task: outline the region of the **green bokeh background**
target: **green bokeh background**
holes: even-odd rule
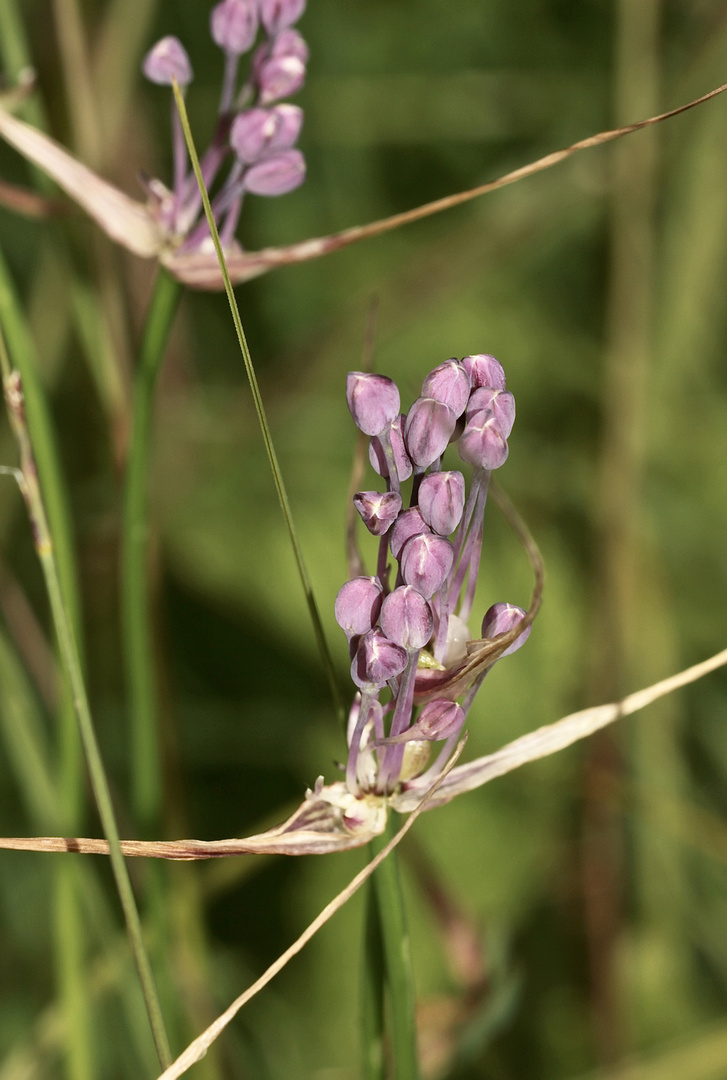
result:
[[[343,685],[348,685],[346,644],[331,615],[346,570],[343,530],[355,432],[344,399],[345,372],[360,365],[371,300],[378,301],[375,362],[412,401],[426,372],[449,356],[491,351],[504,363],[519,412],[502,481],[542,547],[548,575],[545,605],[526,648],[492,671],[472,711],[468,756],[485,753],[539,725],[655,681],[725,646],[727,487],[727,100],[720,100],[433,219],[243,285],[236,291],[305,556]],[[589,1076],[697,1080],[727,1078],[727,679],[718,673],[595,739],[502,779],[420,820],[402,853],[428,1076],[538,1080]],[[727,14],[718,0],[394,0],[311,0],[299,27],[312,48],[308,82],[295,100],[305,108],[306,185],[284,199],[249,198],[239,235],[248,249],[325,234],[468,188],[595,132],[671,108],[720,84],[727,70]],[[155,419],[151,569],[165,749],[164,836],[244,836],[283,819],[321,772],[331,781],[344,753],[223,296],[185,294],[160,382]],[[94,712],[124,835],[137,835],[129,806],[130,768],[118,615],[119,467],[109,417],[128,421],[126,388],[154,268],[111,248],[79,214],[33,222],[0,208],[0,242],[27,314],[59,436],[83,587],[86,662]],[[208,4],[193,0],[0,1],[3,17],[22,16],[50,131],[138,198],[138,171],[169,178],[168,94],[136,75],[142,54],[161,34],[176,33],[188,47],[197,76],[186,100],[199,145],[213,129],[221,60],[207,33]],[[89,1077],[155,1076],[154,1055],[121,935],[108,867],[94,858],[84,863],[83,947],[88,969],[86,1014],[60,1011],[52,896],[56,857],[0,852],[0,1080],[80,1075],[65,1051],[79,1027],[92,1055]],[[131,867],[151,923],[149,939],[177,1052],[273,959],[365,861],[364,851],[322,858],[256,858],[211,865]],[[358,896],[242,1014],[193,1076],[332,1080],[359,1076],[357,1020],[363,906]],[[45,627],[46,603],[20,498],[9,480],[0,485],[0,718],[0,833],[25,836],[38,831],[17,732],[34,723],[54,743],[52,712],[33,683],[33,634],[15,621],[17,584]],[[531,574],[518,541],[490,507],[477,610],[497,600],[527,603]],[[91,107],[99,140],[73,123],[78,71],[63,60],[62,39],[75,15],[99,64]],[[481,947],[484,982],[467,991],[422,866],[447,894],[459,928]],[[37,178],[3,145],[0,176],[30,186]],[[5,420],[0,421],[0,461],[16,460]],[[100,834],[89,798],[84,833]]]

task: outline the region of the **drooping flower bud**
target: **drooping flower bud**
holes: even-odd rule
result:
[[[297,30],[291,28],[283,31],[276,36],[270,47],[269,55],[273,57],[291,56],[298,58],[305,66],[309,58],[309,50],[306,42]]]
[[[383,686],[389,679],[396,678],[407,666],[408,659],[406,650],[392,642],[379,629],[371,629],[361,640],[351,665],[351,678],[360,689],[371,686]]]
[[[296,93],[303,85],[305,78],[305,63],[297,56],[285,55],[262,60],[256,68],[256,75],[261,105],[267,105]]]
[[[502,466],[506,460],[509,452],[507,441],[501,433],[493,416],[486,412],[479,412],[472,422],[468,422],[462,435],[458,441],[459,454],[464,461],[482,469],[493,470]]]
[[[461,362],[470,377],[473,390],[483,386],[498,390],[506,390],[506,382],[504,370],[496,358],[488,354],[474,354],[463,358]]]
[[[392,529],[389,542],[391,553],[395,559],[399,559],[403,548],[409,539],[420,534],[427,534],[431,532],[418,507],[413,507],[400,514]]]
[[[494,390],[490,388],[479,388],[472,393],[467,406],[466,415],[468,423],[480,423],[489,418],[477,415],[482,413],[490,412],[501,435],[507,439],[511,433],[515,418],[516,412],[514,396],[510,392]]]
[[[254,0],[223,0],[213,8],[210,18],[211,35],[216,44],[228,54],[241,55],[250,49],[256,38],[258,27],[257,9]]]
[[[146,56],[142,65],[143,74],[151,81],[161,85],[171,85],[173,77],[182,87],[187,85],[193,80],[193,73],[190,61],[187,53],[179,39],[174,36],[166,36],[156,43]]]
[[[492,638],[509,631],[520,622],[526,614],[525,610],[517,606],[503,602],[492,605],[484,616],[482,627],[482,636],[486,638]],[[510,647],[500,655],[504,656],[509,655],[515,652],[525,643],[532,629],[532,624],[522,633]]]
[[[369,532],[376,536],[380,536],[387,532],[401,511],[402,501],[400,494],[392,491],[383,493],[370,491],[357,493],[353,498],[354,505]]]
[[[457,418],[449,406],[433,399],[420,397],[412,406],[407,416],[404,432],[405,442],[409,455],[414,463],[421,468],[425,468],[432,464],[444,451],[455,428]]]
[[[260,18],[267,33],[271,36],[276,35],[290,26],[300,18],[306,6],[306,0],[259,0]]]
[[[297,140],[303,121],[303,111],[297,106],[289,104],[279,104],[270,109],[253,108],[236,115],[230,130],[230,143],[237,156],[244,163],[251,164],[272,152],[291,148]]]
[[[418,496],[419,507],[424,519],[433,530],[443,536],[448,536],[454,532],[462,517],[465,499],[465,482],[462,473],[455,471],[444,471],[426,475],[420,485]]]
[[[244,188],[251,193],[266,196],[276,196],[288,193],[301,185],[305,179],[306,169],[304,155],[297,149],[288,149],[262,159],[248,169],[244,176]]]
[[[413,466],[405,447],[402,429],[406,416],[400,415],[390,424],[389,435],[399,482],[404,482],[412,475]],[[389,464],[383,447],[377,437],[373,437],[369,445],[369,459],[372,467],[381,477],[389,478]]]
[[[414,738],[433,741],[443,740],[458,732],[464,724],[465,718],[465,712],[456,702],[442,699],[436,699],[424,705],[415,724],[410,730]]]
[[[395,420],[399,413],[400,401],[399,391],[392,379],[382,375],[359,372],[350,372],[347,377],[346,392],[348,406],[356,426],[367,435],[372,436],[378,435]]]
[[[422,594],[426,600],[431,599],[441,587],[452,567],[454,555],[452,544],[442,537],[434,534],[425,534],[412,537],[404,546],[400,560],[401,572],[405,582]]]
[[[420,650],[430,641],[433,630],[433,616],[428,603],[417,590],[409,586],[399,586],[384,599],[380,615],[381,627],[388,638],[408,650]]]
[[[421,397],[432,398],[450,407],[457,418],[465,411],[470,393],[471,387],[470,377],[467,371],[456,358],[452,358],[434,369],[424,380]]]
[[[372,629],[378,620],[383,598],[383,589],[377,578],[361,576],[350,580],[343,585],[337,595],[335,603],[335,617],[338,624],[344,631],[349,639],[366,633]]]

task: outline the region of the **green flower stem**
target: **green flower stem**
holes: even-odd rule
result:
[[[416,1003],[409,936],[398,866],[398,852],[394,850],[375,872],[372,879],[375,894],[385,975],[388,993],[391,1045],[396,1080],[418,1080],[419,1074],[416,1033]],[[396,831],[390,815],[385,832],[370,843],[372,858],[387,844]],[[378,1080],[378,1073],[366,1074],[368,1080]]]
[[[322,662],[327,675],[336,713],[341,723],[345,724],[345,711],[341,692],[320,616],[294,524],[289,501],[267,419],[257,378],[241,320],[239,310],[225,260],[218,231],[201,171],[199,160],[190,127],[183,96],[177,82],[173,79],[173,90],[190,159],[200,191],[207,221],[218,259],[233,320],[269,462],[309,613]]]
[[[384,1003],[385,973],[380,919],[374,883],[370,882],[367,890],[361,988],[361,1027],[362,1073],[363,1080],[385,1080],[386,1075],[384,1051]]]
[[[71,688],[73,703],[85,753],[92,787],[105,836],[109,842],[111,863],[125,918],[130,941],[160,1062],[165,1069],[172,1059],[150,964],[143,940],[141,925],[127,868],[120,846],[119,835],[107,780],[94,729],[81,668],[80,658],[70,616],[64,600],[59,571],[38,478],[37,470],[26,420],[20,375],[11,368],[4,340],[0,336],[0,357],[5,395],[12,427],[18,443],[21,467],[16,476],[28,509],[36,548],[42,566],[62,663]]]
[[[160,269],[146,320],[134,385],[132,428],[124,492],[122,528],[122,619],[131,724],[133,804],[138,825],[146,831],[157,823],[161,803],[160,756],[157,711],[157,693],[148,581],[148,482],[154,391],[173,320],[181,294],[181,286],[164,270]]]

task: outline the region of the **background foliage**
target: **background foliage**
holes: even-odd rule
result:
[[[367,309],[378,299],[375,363],[413,400],[424,374],[448,356],[491,351],[504,363],[519,411],[503,482],[541,544],[549,573],[545,606],[526,648],[492,672],[473,710],[469,754],[483,753],[544,722],[643,685],[724,647],[727,408],[725,291],[727,287],[727,102],[721,100],[457,210],[318,261],[279,270],[237,290],[308,565],[345,686],[347,649],[332,617],[334,595],[346,576],[342,528],[355,434],[343,397],[345,371],[360,366]],[[428,1075],[503,1078],[727,1076],[727,760],[725,675],[716,675],[599,738],[501,780],[419,821],[403,854]],[[519,0],[311,1],[300,27],[311,46],[310,78],[297,100],[305,109],[306,185],[282,200],[249,199],[240,232],[246,248],[293,241],[377,218],[483,181],[588,134],[675,106],[724,81],[727,19],[718,0]],[[164,730],[163,836],[238,837],[281,820],[321,772],[330,780],[345,747],[337,729],[223,296],[186,294],[162,375],[155,420],[152,576]],[[92,703],[125,835],[134,835],[118,611],[119,484],[129,417],[129,378],[154,268],[119,252],[77,213],[32,222],[1,209],[0,244],[27,314],[40,372],[50,399],[72,509]],[[154,1057],[104,861],[68,857],[80,918],[62,923],[57,857],[4,852],[0,861],[0,1079],[156,1075]],[[88,0],[79,11],[92,58],[89,89],[73,56],[74,0],[0,0],[5,70],[13,74],[12,15],[20,15],[40,81],[36,121],[135,196],[138,171],[169,177],[168,95],[139,77],[140,57],[159,35],[175,32],[187,45],[197,74],[187,104],[200,143],[214,124],[221,60],[207,33],[208,5],[188,0]],[[209,865],[133,866],[176,1051],[282,950],[365,858],[354,854],[299,859],[249,858]],[[362,905],[357,897],[234,1024],[197,1075],[328,1080],[358,1076],[357,1017]],[[0,485],[0,833],[63,832],[41,775],[56,774],[55,692],[43,634],[48,612],[22,505],[13,484]],[[527,602],[530,572],[516,540],[491,507],[478,610],[497,600]],[[0,147],[0,174],[20,184],[40,183],[10,150]],[[62,947],[74,924],[85,967],[75,984]],[[0,422],[0,461],[15,461],[5,419]],[[78,831],[99,835],[89,799]],[[45,746],[47,773],[31,754]],[[68,979],[78,994],[69,1013]]]

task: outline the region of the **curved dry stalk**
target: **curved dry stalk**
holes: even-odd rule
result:
[[[184,238],[170,236],[160,227],[149,206],[128,196],[75,158],[54,140],[13,116],[0,103],[0,134],[26,158],[46,173],[114,240],[139,256],[157,258],[178,279],[193,288],[217,291],[225,287],[215,252],[191,252],[179,255],[178,248]],[[726,83],[679,107],[626,126],[598,133],[513,170],[494,180],[366,225],[352,227],[333,234],[281,247],[266,248],[256,252],[243,252],[234,244],[225,255],[231,281],[238,285],[277,267],[310,260],[339,250],[361,240],[381,234],[449,209],[543,171],[566,160],[579,151],[596,147],[669,119],[707,102],[727,89]]]

